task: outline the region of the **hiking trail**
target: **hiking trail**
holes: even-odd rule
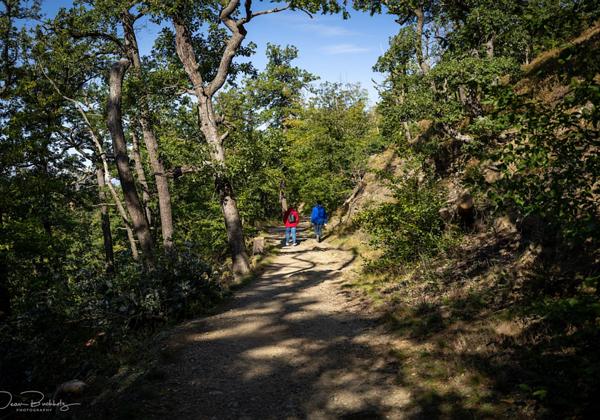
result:
[[[354,253],[334,248],[326,241],[317,244],[308,225],[303,222],[298,231],[299,245],[286,247],[268,264],[260,277],[241,289],[217,314],[185,323],[178,327],[166,343],[173,351],[173,357],[160,365],[165,377],[160,378],[161,398],[143,402],[145,415],[151,418],[196,419],[315,419],[402,418],[409,400],[408,391],[397,384],[398,361],[391,356],[385,333],[375,315],[367,313],[361,304],[342,288],[345,271],[349,270],[354,260]],[[281,244],[284,228],[273,228],[267,239],[272,244]]]

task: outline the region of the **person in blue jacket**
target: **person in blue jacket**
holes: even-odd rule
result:
[[[322,234],[323,226],[327,221],[327,214],[325,208],[318,201],[317,204],[313,207],[310,220],[314,227],[315,235],[318,242],[320,242],[322,238]]]

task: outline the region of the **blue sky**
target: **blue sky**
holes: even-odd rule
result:
[[[251,59],[255,67],[262,70],[266,62],[264,51],[268,42],[283,45],[295,45],[299,50],[299,57],[294,64],[320,77],[320,81],[351,83],[359,82],[368,91],[371,102],[376,102],[378,96],[372,80],[382,82],[382,75],[372,71],[372,66],[387,47],[389,37],[397,33],[399,28],[391,15],[379,15],[371,16],[367,13],[352,11],[350,19],[345,20],[339,15],[315,15],[312,19],[301,11],[286,11],[278,14],[259,16],[246,25],[248,32],[246,42],[252,41],[257,44],[257,52]],[[142,55],[148,53],[160,28],[146,19],[141,19],[136,26]],[[47,16],[53,16],[60,7],[70,7],[71,0],[43,0],[42,9]],[[269,2],[256,2],[255,9],[269,8]]]

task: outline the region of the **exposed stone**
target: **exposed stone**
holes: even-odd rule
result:
[[[482,171],[484,178],[487,183],[491,184],[496,182],[502,178],[502,174],[501,173],[497,168],[488,166],[489,167],[485,167]]]
[[[516,225],[510,220],[508,216],[501,216],[503,217],[499,217],[494,220],[494,228],[497,232],[502,233],[516,233],[517,231]]]

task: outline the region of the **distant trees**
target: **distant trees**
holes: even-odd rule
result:
[[[319,200],[331,210],[337,208],[364,174],[366,160],[369,154],[376,150],[379,140],[373,115],[368,112],[366,92],[356,85],[343,85],[336,83],[325,83],[313,92],[313,96],[286,134],[289,151],[285,161],[288,175],[288,185],[296,199],[310,204]]]

